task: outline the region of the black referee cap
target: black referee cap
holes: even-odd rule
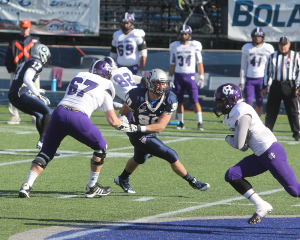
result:
[[[279,41],[279,44],[285,45],[291,42],[289,40],[286,36],[282,36]]]

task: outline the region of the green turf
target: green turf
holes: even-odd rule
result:
[[[230,147],[224,140],[225,136],[230,133],[225,125],[221,122],[223,118],[216,118],[213,113],[203,113],[205,132],[198,132],[194,113],[185,113],[185,122],[186,130],[177,130],[175,126],[168,126],[158,137],[163,141],[180,140],[166,144],[176,150],[180,160],[191,175],[211,184],[211,189],[205,192],[201,192],[191,188],[188,183],[173,173],[168,163],[155,157],[149,159],[146,164],[140,166],[131,177],[130,184],[137,194],[127,194],[112,182],[123,170],[129,157],[107,157],[98,181],[103,185],[113,187],[113,192],[108,196],[100,198],[86,199],[83,194],[89,175],[92,150],[69,137],[62,142],[59,150],[79,152],[71,157],[54,158],[43,173],[39,176],[35,183],[29,199],[21,199],[17,197],[20,186],[26,180],[31,163],[37,152],[34,147],[39,137],[34,126],[30,124],[30,116],[21,114],[22,121],[20,125],[11,126],[6,124],[9,116],[7,107],[0,107],[1,150],[14,149],[32,149],[31,153],[20,150],[19,154],[0,154],[0,164],[17,161],[27,160],[29,162],[0,166],[0,193],[0,239],[6,239],[10,236],[31,229],[62,225],[115,221],[133,220],[223,200],[240,197],[229,184],[224,181],[224,175],[227,169],[235,164],[245,156],[252,154],[251,149],[244,153]],[[185,217],[237,215],[252,215],[255,209],[248,200],[239,200],[226,204],[221,204],[171,216],[174,217]],[[298,142],[294,141],[286,116],[280,115],[274,128],[274,132],[279,142],[286,148],[289,162],[300,180],[299,147]],[[95,112],[91,119],[102,132],[108,143],[108,153],[133,153],[133,148],[122,150],[115,150],[124,147],[130,147],[131,145],[126,135],[111,128],[106,121],[103,112]],[[299,214],[299,207],[293,205],[299,204],[298,198],[293,198],[284,191],[262,196],[271,203],[274,209],[272,213],[278,215]],[[261,192],[283,188],[268,172],[259,176],[248,179],[257,192]],[[133,201],[143,197],[154,198],[145,202]],[[67,195],[77,195],[73,198],[58,198]]]

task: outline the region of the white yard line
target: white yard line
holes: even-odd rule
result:
[[[233,201],[236,201],[245,199],[245,197],[241,196],[242,197],[238,197],[225,200],[218,201],[213,203],[209,203],[192,207],[186,208],[180,210],[159,214],[152,216],[142,218],[130,221],[131,222],[127,224],[119,224],[102,228],[100,229],[85,230],[61,237],[53,238],[50,239],[55,240],[62,240],[75,238],[82,237],[88,235],[92,233],[97,233],[117,229],[121,227],[133,225],[131,223],[141,223],[160,218],[165,217],[170,217],[170,216],[188,212],[196,210],[203,208],[229,203]],[[270,194],[279,192],[285,190],[282,188],[278,189],[276,189],[259,193],[257,194],[260,195],[268,195]]]
[[[152,200],[156,198],[150,197],[144,197],[142,198],[141,198],[133,200],[131,201],[138,201],[142,202]]]
[[[92,151],[88,152],[84,152],[80,153],[80,152],[72,154],[67,154],[65,155],[63,154],[59,156],[55,157],[55,159],[60,158],[71,157],[79,155],[92,155]],[[18,161],[8,162],[0,163],[0,167],[3,166],[16,164],[23,163],[31,162],[34,159],[32,158],[30,159],[22,160]],[[180,138],[178,139],[171,140],[167,141],[164,141],[165,144],[184,141],[191,140],[193,140],[193,138]],[[130,147],[125,147],[113,149],[109,149],[108,152],[113,152],[118,151],[124,150],[133,149],[133,146],[128,146]],[[18,151],[18,149],[14,150],[17,151]],[[20,153],[17,155],[20,156]],[[108,154],[109,157],[109,153]],[[127,152],[126,154],[128,154]]]

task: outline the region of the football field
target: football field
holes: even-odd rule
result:
[[[0,239],[55,239],[158,239],[156,233],[161,233],[161,239],[192,239],[196,233],[199,239],[232,239],[231,236],[239,236],[239,239],[249,239],[238,234],[241,226],[247,234],[255,233],[260,234],[259,225],[264,226],[266,240],[288,236],[295,239],[299,238],[299,226],[293,226],[298,232],[283,235],[284,231],[278,228],[289,229],[295,221],[299,223],[300,207],[300,199],[291,197],[273,177],[269,172],[247,179],[261,196],[273,206],[273,212],[255,226],[247,225],[247,218],[255,212],[255,207],[235,191],[224,179],[225,172],[244,157],[253,153],[249,149],[246,153],[232,148],[224,141],[226,135],[231,134],[224,123],[212,113],[203,113],[203,124],[205,131],[198,131],[195,115],[189,112],[185,113],[185,130],[177,130],[176,126],[168,125],[158,137],[177,152],[180,160],[192,176],[211,185],[209,191],[201,192],[190,187],[188,183],[173,172],[168,162],[155,157],[150,158],[132,174],[130,184],[137,194],[127,194],[118,186],[113,183],[113,179],[122,173],[127,161],[133,154],[133,149],[125,133],[119,132],[109,126],[102,111],[93,113],[91,120],[101,131],[108,144],[108,154],[99,177],[99,183],[105,186],[111,186],[113,190],[107,197],[84,198],[84,191],[89,177],[91,156],[93,151],[70,137],[65,138],[59,149],[63,155],[54,158],[35,182],[29,198],[25,199],[18,198],[18,192],[27,177],[32,161],[38,152],[35,147],[38,140],[38,134],[34,125],[30,124],[30,116],[21,114],[22,123],[18,125],[8,125],[9,113],[6,106],[1,106],[0,111],[0,130],[1,134],[0,163]],[[279,141],[286,149],[289,163],[300,181],[300,142],[294,141],[286,115],[279,115],[273,132]],[[222,227],[220,233],[213,233],[215,224]],[[178,225],[173,225],[168,223],[176,221]],[[213,219],[219,222],[204,222]],[[57,233],[67,231],[62,236]],[[276,221],[278,217],[285,219]],[[288,225],[282,224],[282,220]]]

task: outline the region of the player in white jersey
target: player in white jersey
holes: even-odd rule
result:
[[[253,189],[251,184],[244,178],[256,176],[269,170],[273,176],[284,188],[292,197],[300,197],[300,185],[297,180],[294,172],[287,162],[287,155],[283,146],[278,143],[276,138],[269,128],[265,127],[254,109],[248,104],[243,101],[242,95],[239,87],[229,83],[219,86],[214,95],[217,106],[214,111],[217,116],[225,115],[225,122],[229,129],[235,135],[228,135],[225,139],[228,144],[233,147],[242,151],[247,151],[249,147],[254,153],[246,157],[226,172],[225,177],[225,181],[229,182],[235,190],[248,199],[255,205],[256,209],[255,213],[248,221],[249,224],[256,224],[264,217],[273,210],[273,207],[267,202],[262,199],[258,195]]]
[[[111,187],[103,187],[97,183],[100,171],[103,165],[106,154],[107,144],[98,128],[91,122],[90,117],[93,111],[103,108],[106,118],[109,124],[119,130],[129,125],[127,119],[123,118],[121,122],[116,115],[113,105],[113,99],[115,95],[115,90],[111,81],[109,81],[111,74],[111,68],[106,62],[97,60],[90,67],[89,72],[80,72],[75,74],[67,89],[64,97],[54,111],[46,133],[44,143],[40,152],[33,161],[31,167],[27,180],[22,186],[19,192],[19,197],[24,198],[28,197],[33,184],[36,179],[52,159],[62,140],[69,135],[94,150],[91,162],[91,168],[89,180],[85,190],[85,197],[91,198],[97,195],[102,196],[108,195],[111,191]]]
[[[147,57],[147,47],[146,42],[144,38],[146,33],[141,29],[135,29],[133,24],[135,20],[133,15],[127,12],[121,15],[120,20],[121,30],[116,31],[113,35],[113,37],[110,55],[117,63],[119,67],[122,66],[129,68],[132,72],[132,73],[142,77],[142,72],[145,66]]]
[[[181,125],[178,125],[177,129],[185,129],[184,124],[184,107],[183,103],[184,99],[184,95],[185,89],[190,97],[189,98],[192,103],[194,111],[196,115],[198,124],[198,130],[204,131],[202,120],[202,110],[198,98],[198,89],[197,84],[201,89],[204,85],[204,70],[201,53],[202,49],[202,45],[199,41],[191,40],[192,29],[187,25],[183,25],[179,27],[177,34],[179,41],[176,41],[170,44],[170,55],[169,78],[170,82],[174,74],[174,82],[175,88],[174,92],[178,98],[178,102],[177,115]],[[196,83],[195,64],[197,65],[197,70],[200,76],[200,79],[198,83]]]
[[[252,43],[245,44],[242,48],[242,54],[240,76],[240,84],[239,86],[244,93],[246,103],[252,105],[255,94],[256,100],[256,105],[255,109],[258,115],[261,116],[263,109],[263,97],[261,96],[262,84],[264,76],[265,66],[268,59],[269,55],[273,53],[274,49],[272,45],[264,42],[265,33],[262,28],[255,28],[251,34],[252,39]]]

